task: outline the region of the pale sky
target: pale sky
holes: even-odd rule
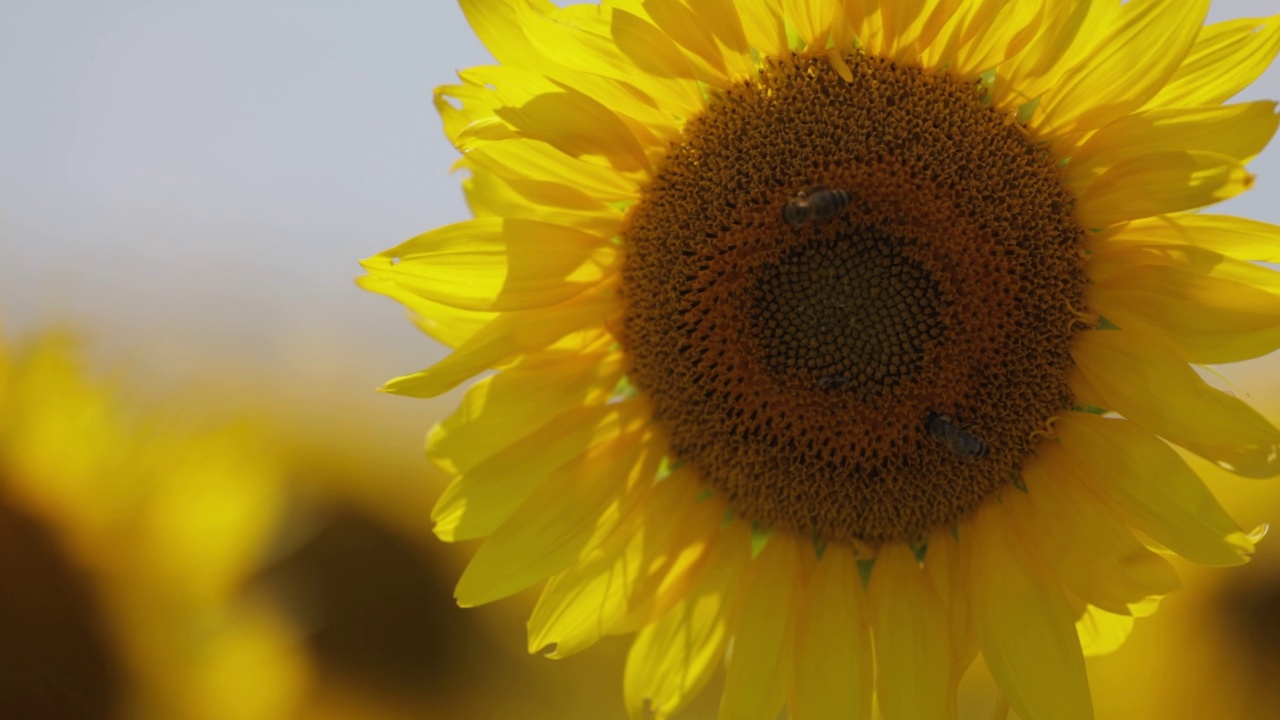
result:
[[[445,0],[342,2],[218,0],[89,2],[80,0],[11,3],[0,26],[0,80],[5,108],[0,117],[0,320],[10,333],[54,319],[69,319],[88,329],[99,354],[138,360],[159,378],[214,366],[261,376],[268,383],[348,384],[364,393],[389,377],[425,367],[442,351],[408,324],[397,305],[354,288],[358,260],[432,227],[467,217],[456,177],[447,172],[456,155],[445,140],[431,102],[431,87],[453,81],[454,70],[489,61],[454,4]],[[1280,224],[1280,149],[1275,142],[1250,168],[1259,176],[1255,190],[1221,209]],[[1280,2],[1216,2],[1215,19],[1278,12]],[[1240,98],[1280,98],[1279,65]]]

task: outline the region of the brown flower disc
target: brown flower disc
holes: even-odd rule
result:
[[[980,85],[851,53],[852,82],[843,80],[823,56],[803,55],[767,64],[757,79],[729,87],[689,124],[630,214],[625,235],[623,342],[632,359],[631,381],[652,399],[656,420],[669,431],[677,461],[694,466],[740,515],[763,525],[838,541],[918,540],[933,528],[950,525],[1015,478],[1049,417],[1073,404],[1065,376],[1085,279],[1080,251],[1082,234],[1056,160],[1004,114],[986,105]],[[783,208],[800,192],[817,184],[848,193],[849,205],[835,217],[794,226],[783,219]],[[973,449],[980,440],[989,450],[980,458],[934,436],[925,425],[936,414]]]

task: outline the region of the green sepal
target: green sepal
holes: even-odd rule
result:
[[[917,545],[910,545],[910,548],[918,563],[923,564],[924,563],[928,548],[928,542],[924,542]]]
[[[868,588],[875,562],[874,558],[870,559],[857,559],[856,561],[862,586],[865,591]]]
[[[751,559],[754,560],[762,553],[773,533],[772,529],[765,529],[757,522],[752,522],[752,529],[751,552]]]
[[[828,545],[826,541],[822,540],[819,535],[815,532],[812,537],[813,548],[817,559],[821,561]]]

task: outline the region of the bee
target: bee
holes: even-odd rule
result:
[[[784,206],[782,213],[784,220],[793,227],[800,227],[810,223],[826,221],[834,218],[844,211],[850,202],[849,193],[843,190],[829,188],[824,185],[815,185],[801,191]]]
[[[982,439],[956,426],[953,418],[947,415],[930,412],[926,417],[924,425],[927,432],[940,444],[945,447],[965,462],[972,462],[984,458],[989,452],[989,447]]]

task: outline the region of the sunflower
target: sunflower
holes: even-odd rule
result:
[[[499,64],[469,69],[435,95],[446,133],[460,152],[473,219],[431,231],[365,261],[361,286],[403,302],[424,331],[453,349],[440,363],[387,383],[387,392],[431,398],[486,372],[427,439],[430,458],[455,477],[433,512],[436,535],[449,542],[484,538],[455,590],[463,607],[490,602],[547,581],[529,623],[530,651],[564,658],[611,634],[635,633],[625,670],[624,698],[631,717],[670,717],[725,665],[720,717],[774,719],[786,705],[794,719],[953,717],[958,682],[980,652],[1011,707],[1025,720],[1092,716],[1083,656],[1115,649],[1134,622],[1179,584],[1167,554],[1214,566],[1245,563],[1259,538],[1233,522],[1170,443],[1249,478],[1280,473],[1280,432],[1241,400],[1206,383],[1195,366],[1247,360],[1280,347],[1280,275],[1249,261],[1275,258],[1280,228],[1197,210],[1250,188],[1246,166],[1277,130],[1275,103],[1223,104],[1262,72],[1280,50],[1280,16],[1204,25],[1209,0],[898,0],[616,0],[559,8],[543,0],[461,0],[466,17]]]
[[[20,347],[0,347],[0,562],[6,580],[0,596],[0,716],[8,718],[153,718],[273,720],[291,712],[306,676],[306,663],[282,617],[262,604],[247,601],[238,594],[273,528],[284,476],[263,443],[247,428],[198,429],[175,413],[136,413],[102,384],[85,379],[71,335],[57,331]]]

